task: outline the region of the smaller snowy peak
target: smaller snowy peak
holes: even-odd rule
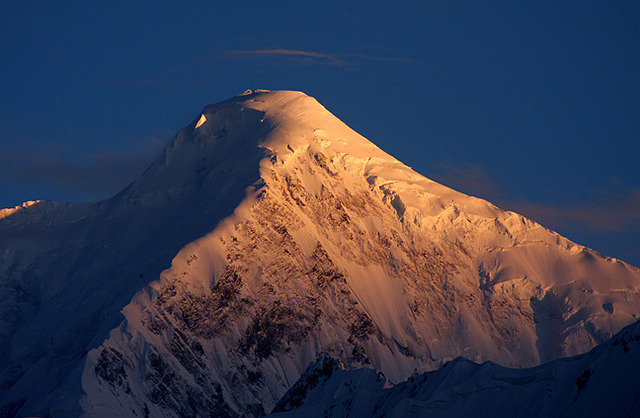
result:
[[[0,219],[2,219],[24,209],[43,202],[42,200],[31,200],[33,201],[29,201],[23,202],[23,203],[12,208],[8,208],[0,209]]]
[[[29,225],[33,226],[38,225],[45,227],[60,223],[72,221],[87,215],[87,210],[93,204],[87,203],[80,204],[70,203],[65,203],[53,201],[34,200],[32,201],[27,201],[13,208],[0,209],[0,222],[3,228],[21,228]]]

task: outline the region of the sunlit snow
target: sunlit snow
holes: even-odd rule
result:
[[[203,113],[200,118],[195,127],[195,129],[196,129],[203,125],[206,121],[207,120],[205,115]]]

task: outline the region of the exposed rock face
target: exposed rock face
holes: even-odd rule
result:
[[[126,319],[101,346],[89,353],[82,377],[84,412],[92,416],[136,415],[140,416],[259,415],[269,412],[312,361],[322,354],[338,359],[348,368],[370,366],[380,370],[394,383],[405,379],[416,370],[430,370],[461,354],[475,361],[490,360],[506,366],[523,367],[586,351],[632,322],[640,312],[640,271],[620,261],[606,258],[574,243],[517,214],[501,210],[483,200],[461,194],[422,177],[347,127],[311,98],[298,92],[253,92],[203,110],[204,123],[185,127],[140,181],[127,192],[131,199],[146,199],[157,184],[175,184],[170,193],[180,200],[187,191],[195,197],[200,189],[186,189],[184,185],[197,178],[202,187],[227,187],[214,182],[223,163],[229,173],[257,174],[242,203],[209,234],[185,246],[158,280],[136,295],[123,312]],[[182,167],[186,162],[197,163],[196,177]]]

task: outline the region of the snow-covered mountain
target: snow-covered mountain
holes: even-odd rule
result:
[[[338,359],[349,368],[369,366],[379,369],[394,383],[404,380],[415,371],[431,370],[458,356],[520,368],[587,351],[633,321],[640,315],[640,271],[618,260],[600,256],[515,213],[502,211],[488,202],[453,191],[418,174],[346,126],[312,98],[298,92],[249,91],[227,101],[206,107],[194,121],[181,130],[139,180],[108,201],[79,205],[39,202],[0,212],[0,407],[9,413],[105,416],[246,415],[268,413],[312,361],[322,354]]]
[[[640,416],[640,322],[636,322],[586,354],[554,361],[534,368],[524,369],[511,369],[492,363],[477,364],[461,357],[448,363],[438,370],[415,375],[390,388],[382,374],[373,369],[346,370],[340,362],[324,356],[309,367],[276,406],[273,416],[282,417],[449,417],[633,417]]]

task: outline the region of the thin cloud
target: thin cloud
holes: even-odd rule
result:
[[[211,52],[200,55],[182,64],[170,68],[164,71],[147,77],[133,78],[103,78],[95,81],[98,83],[107,84],[147,86],[160,83],[165,85],[170,84],[170,79],[177,74],[205,65],[209,65],[213,62],[223,62],[233,56],[244,58],[272,56],[279,57],[286,56],[303,59],[304,63],[308,64],[331,65],[350,69],[351,67],[349,63],[333,55],[306,51],[279,49],[267,49],[265,50],[233,50],[221,52]]]
[[[147,86],[157,84],[162,84],[170,87],[183,84],[176,75],[194,68],[215,63],[223,63],[231,57],[246,58],[273,57],[289,57],[303,64],[320,65],[326,65],[340,67],[346,70],[355,70],[353,61],[403,62],[412,62],[407,58],[401,58],[374,56],[365,54],[331,54],[309,51],[286,49],[265,49],[261,50],[243,50],[213,51],[197,56],[190,60],[153,75],[136,78],[103,78],[95,80],[95,83],[106,84]]]
[[[345,67],[350,66],[347,62],[333,55],[322,53],[298,50],[278,49],[265,49],[263,50],[233,50],[227,51],[228,54],[233,55],[249,57],[254,56],[288,56],[310,58],[309,62],[318,64],[342,66]]]
[[[598,232],[618,232],[640,227],[640,188],[630,188],[619,184],[609,190],[602,190],[594,193],[589,200],[581,203],[568,205],[537,202],[525,199],[515,199],[479,165],[464,165],[460,166],[448,163],[438,163],[432,173],[434,180],[465,193],[474,195],[488,200],[503,208],[517,212],[553,229],[568,227],[575,227]]]
[[[300,57],[311,58],[313,62],[320,64],[327,64],[348,67],[352,65],[346,60],[351,59],[377,61],[411,62],[409,59],[373,56],[364,54],[330,54],[300,50],[278,49],[266,49],[262,50],[235,50],[227,51],[227,54],[251,57],[252,56],[296,56]]]
[[[302,56],[319,58],[328,59],[333,61],[340,62],[338,58],[332,55],[321,53],[297,50],[277,49],[267,49],[263,50],[234,50],[228,51],[229,54],[242,55],[287,55]]]
[[[374,56],[362,54],[350,54],[348,55],[337,55],[337,57],[344,58],[352,58],[364,60],[375,61],[398,62],[410,63],[414,61],[409,58],[405,58],[385,57]]]
[[[608,193],[609,198],[585,202],[584,204],[567,206],[543,204],[529,201],[512,202],[509,207],[514,211],[524,214],[545,224],[565,226],[575,226],[587,228],[595,231],[610,232],[620,232],[640,227],[640,188],[626,190],[619,194]]]
[[[38,143],[28,147],[20,147],[0,146],[0,171],[3,171],[6,180],[24,184],[58,188],[63,190],[87,193],[93,195],[115,193],[134,180],[150,163],[161,148],[158,140],[152,139],[139,149],[130,153],[111,151],[88,155],[79,161],[68,158],[70,151],[59,147],[53,149],[43,144]]]

